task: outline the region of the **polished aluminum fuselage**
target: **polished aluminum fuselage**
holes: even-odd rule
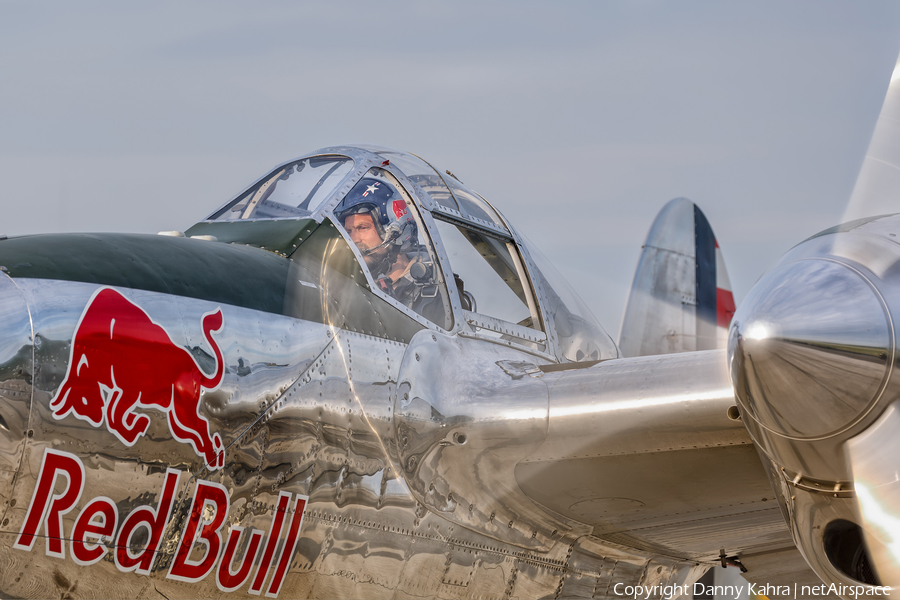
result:
[[[611,422],[624,429],[623,393],[649,418],[682,415],[711,421],[706,443],[749,446],[738,422],[729,427],[725,412],[732,400],[725,375],[702,385],[707,392],[700,404],[691,401],[698,385],[693,376],[721,370],[722,353],[700,353],[677,368],[692,370],[681,384],[653,377],[651,365],[616,360],[584,369],[611,368],[610,381],[624,382],[621,373],[649,372],[636,396],[623,390],[591,398],[581,383],[581,395],[560,392],[569,371],[540,370],[548,361],[502,343],[421,329],[409,339],[396,340],[385,330],[365,331],[197,299],[138,290],[122,290],[168,332],[174,343],[209,359],[200,325],[203,314],[222,309],[225,326],[216,338],[227,368],[220,387],[204,393],[201,411],[226,445],[225,468],[210,471],[190,445],[172,441],[162,410],[141,409],[153,422],[145,435],[129,448],[110,432],[72,416],[56,419],[48,406],[65,373],[81,311],[98,287],[89,283],[0,277],[5,328],[0,391],[4,403],[2,439],[4,596],[203,597],[222,595],[217,579],[224,551],[213,560],[200,540],[187,560],[210,566],[198,581],[174,580],[171,568],[199,489],[215,483],[228,492],[227,516],[219,528],[224,543],[232,531],[257,529],[264,535],[248,578],[233,594],[249,594],[270,536],[278,539],[260,590],[284,597],[469,597],[614,596],[615,584],[652,586],[692,582],[706,567],[697,554],[672,547],[666,553],[613,542],[591,532],[614,514],[579,514],[577,509],[604,504],[604,481],[583,482],[597,490],[573,501],[568,517],[536,502],[522,491],[539,488],[542,476],[521,475],[513,466],[535,467],[550,456],[600,465],[607,456],[647,453],[624,442],[617,449],[589,448],[590,434],[560,439],[550,424],[554,411],[573,419],[582,411],[584,428]],[[43,526],[30,550],[14,547],[36,492],[42,462],[47,451],[70,453],[84,465],[83,492],[69,510],[60,512],[64,540],[68,540],[80,511],[93,499],[107,497],[117,506],[119,522],[138,506],[158,507],[167,473],[178,472],[176,496],[150,571],[128,572],[114,561],[115,539],[100,543],[111,550],[93,565],[75,564],[69,540],[64,542],[63,556],[51,555]],[[287,535],[287,516],[278,537],[273,527],[285,496],[308,499],[282,590],[269,590]],[[237,572],[247,551],[247,539],[241,537],[229,568]],[[644,493],[659,496],[652,473],[645,474]],[[136,556],[147,537],[138,533],[131,540]],[[64,493],[65,477],[55,479],[57,496]],[[199,524],[214,520],[212,503]]]
[[[354,162],[315,211],[280,219],[204,221],[179,237],[114,234],[37,236],[0,240],[0,498],[3,502],[0,594],[18,597],[216,597],[224,595],[282,597],[672,597],[727,555],[793,548],[788,529],[737,409],[723,350],[623,359],[610,337],[577,304],[506,221],[488,205],[416,157],[392,151],[337,147],[313,156]],[[473,236],[491,236],[477,261],[505,247],[510,263],[486,267],[518,284],[527,318],[516,322],[462,308],[463,282],[447,285],[443,318],[433,322],[379,288],[360,251],[343,230],[336,206],[363,176],[385,172],[417,198],[422,227],[432,238],[437,282],[453,282],[466,263],[452,263],[436,222],[464,224]],[[251,196],[258,204],[273,186],[263,183],[225,206]],[[448,208],[451,187],[469,201]],[[283,181],[281,166],[263,181]],[[397,163],[420,172],[408,179]]]

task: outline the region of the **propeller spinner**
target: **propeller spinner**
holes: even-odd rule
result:
[[[825,231],[797,246],[756,284],[734,317],[729,334],[729,358],[733,382],[745,423],[764,459],[797,543],[809,563],[824,580],[843,584],[858,583],[900,585],[900,454],[890,448],[900,449],[900,409],[895,402],[900,396],[900,379],[895,375],[896,315],[900,315],[900,215],[859,220]]]

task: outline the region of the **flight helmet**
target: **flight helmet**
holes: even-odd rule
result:
[[[347,195],[334,211],[341,223],[349,216],[356,214],[371,214],[376,230],[382,241],[381,247],[387,247],[390,251],[409,252],[417,246],[418,240],[416,223],[404,198],[392,185],[387,182],[368,177],[360,180]]]

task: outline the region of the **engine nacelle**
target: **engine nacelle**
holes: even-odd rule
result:
[[[899,584],[900,556],[894,556],[892,531],[892,519],[900,519],[900,495],[894,471],[900,468],[900,456],[883,452],[884,440],[900,436],[900,418],[884,422],[891,406],[900,396],[900,378],[894,372],[897,319],[900,308],[900,214],[857,221],[827,230],[796,246],[754,286],[735,316],[730,329],[728,354],[734,386],[745,424],[768,466],[770,478],[796,542],[810,565],[824,581],[842,584]]]

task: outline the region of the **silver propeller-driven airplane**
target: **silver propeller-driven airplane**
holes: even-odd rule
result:
[[[103,597],[534,598],[669,597],[685,592],[712,566],[738,568],[775,597],[782,586],[833,584],[829,592],[848,597],[889,593],[900,583],[899,381],[893,377],[900,298],[900,216],[866,218],[827,230],[799,244],[756,284],[737,313],[717,241],[703,213],[687,199],[674,199],[656,217],[641,256],[617,345],[557,273],[496,209],[453,176],[410,154],[372,146],[325,148],[283,164],[189,230],[162,235],[78,234],[14,237],[0,241],[0,493],[2,504],[0,592],[4,597]],[[898,196],[895,122],[899,93],[892,86],[851,206],[858,211]]]

